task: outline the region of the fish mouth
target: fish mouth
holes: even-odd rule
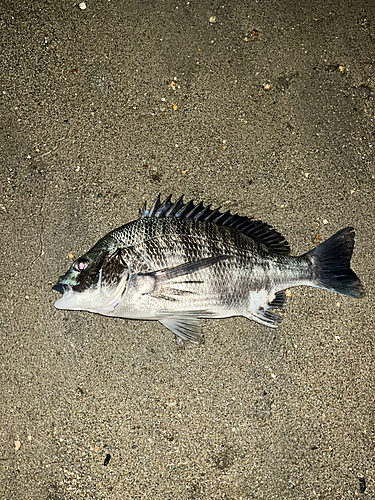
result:
[[[67,285],[62,284],[58,282],[58,283],[53,286],[52,289],[54,291],[56,291],[62,294],[63,295],[68,288]]]

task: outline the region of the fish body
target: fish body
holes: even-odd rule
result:
[[[282,319],[273,310],[283,309],[286,302],[285,288],[304,285],[327,289],[356,298],[362,297],[364,293],[361,283],[349,266],[354,243],[353,228],[344,228],[318,247],[301,256],[290,256],[290,246],[279,233],[263,222],[206,207],[201,203],[196,205],[191,201],[185,204],[181,198],[173,203],[170,196],[162,203],[159,196],[149,211],[144,207],[138,219],[108,233],[92,249],[77,260],[53,288],[64,295],[54,304],[59,309],[84,310],[110,316],[134,319],[157,320],[174,332],[179,339],[198,342],[200,336],[199,319],[204,318],[223,318],[233,316],[244,316],[274,329]]]

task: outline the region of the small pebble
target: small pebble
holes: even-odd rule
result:
[[[366,489],[366,482],[364,478],[359,478],[359,491],[360,493],[364,493]]]
[[[87,7],[85,2],[81,2],[79,5],[79,6],[81,10],[85,10]]]
[[[362,84],[362,85],[359,86],[358,89],[360,96],[364,99],[369,99],[369,98],[371,94],[371,89],[367,86]]]
[[[323,224],[327,225],[325,224],[328,224],[328,220],[327,219],[323,219],[322,223],[323,221]]]

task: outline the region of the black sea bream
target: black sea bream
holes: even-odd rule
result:
[[[200,341],[199,319],[204,318],[223,318],[233,316],[244,316],[269,327],[277,327],[282,318],[272,311],[284,308],[286,301],[285,288],[302,285],[321,288],[356,298],[364,296],[364,290],[357,276],[349,267],[354,244],[354,229],[350,227],[341,230],[319,246],[301,256],[290,256],[290,246],[279,233],[263,222],[206,207],[201,203],[196,205],[191,201],[184,205],[182,197],[173,203],[170,196],[162,203],[159,196],[148,211],[145,205],[138,219],[108,233],[90,250],[77,260],[52,289],[63,294],[55,304],[58,309],[83,310],[116,317],[159,321],[177,335],[178,340]]]

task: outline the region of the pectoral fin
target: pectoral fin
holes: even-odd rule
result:
[[[209,257],[192,262],[188,262],[172,267],[151,272],[143,275],[145,277],[152,278],[154,281],[153,289],[146,293],[153,297],[171,301],[178,301],[184,296],[199,293],[192,290],[192,286],[201,284],[203,282],[198,278],[192,278],[187,281],[179,281],[178,278],[190,275],[205,268],[210,267],[217,263],[230,258],[228,255],[218,255],[220,256]],[[184,287],[184,283],[189,286]]]
[[[183,276],[191,274],[200,270],[211,266],[219,262],[231,258],[227,255],[220,255],[206,258],[191,262],[187,262],[177,266],[163,269],[152,272],[147,274],[148,276],[152,276],[156,278],[158,282],[163,282]]]

